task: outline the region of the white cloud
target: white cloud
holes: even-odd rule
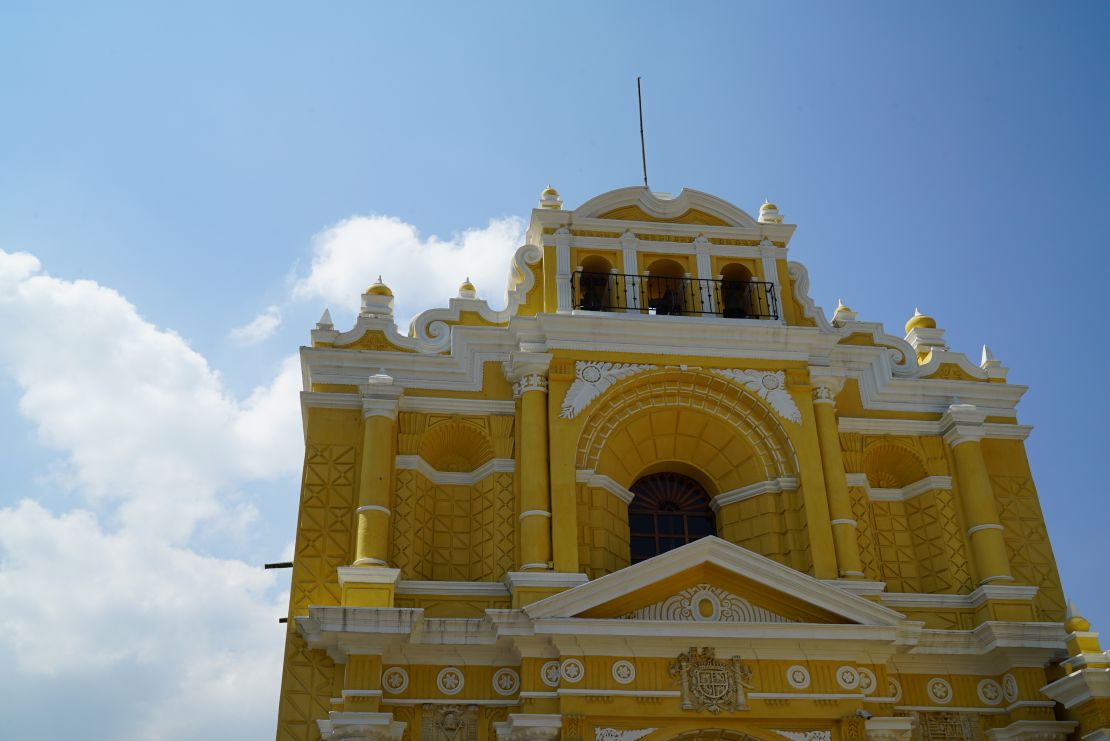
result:
[[[45,444],[62,455],[37,482],[79,498],[71,510],[54,515],[30,499],[14,503],[19,481],[0,492],[10,505],[0,509],[0,603],[10,607],[0,613],[0,660],[12,669],[0,682],[7,697],[22,693],[31,704],[77,685],[89,686],[106,725],[70,729],[89,739],[177,739],[264,736],[273,731],[284,634],[276,619],[285,612],[287,597],[276,593],[274,575],[239,560],[199,553],[193,543],[242,529],[259,515],[238,489],[251,482],[289,477],[299,472],[302,452],[298,397],[300,373],[296,355],[285,359],[272,380],[241,401],[231,394],[207,361],[174,332],[151,325],[117,292],[87,280],[67,281],[48,276],[34,256],[0,251],[0,323],[5,329],[0,365],[17,382],[20,410]],[[24,736],[39,730],[41,713],[24,714],[34,726],[7,728]],[[50,730],[60,732],[67,720],[54,719]]]
[[[86,729],[92,738],[178,739],[228,737],[229,729],[239,727],[251,738],[273,723],[278,691],[283,630],[275,620],[285,612],[285,595],[272,595],[273,575],[238,561],[209,557],[127,531],[104,533],[95,514],[79,509],[56,517],[34,502],[27,500],[0,511],[0,601],[11,608],[0,612],[0,633],[11,648],[23,683],[48,687],[52,681],[82,677],[115,685],[113,700],[122,706],[133,698],[144,699],[137,713],[119,713],[112,728]]]
[[[420,311],[437,306],[446,306],[448,299],[457,295],[459,285],[468,276],[476,286],[480,297],[485,298],[496,308],[502,308],[511,257],[523,240],[525,223],[516,217],[491,220],[485,228],[467,230],[446,240],[434,236],[422,237],[416,227],[393,217],[374,215],[348,218],[315,236],[313,240],[311,265],[308,275],[294,282],[293,299],[321,299],[334,309],[346,309],[353,315],[358,309],[361,293],[380,275],[395,294],[395,316],[403,327]]]
[[[247,324],[232,329],[229,333],[229,338],[242,345],[250,345],[257,344],[271,337],[281,324],[282,320],[282,313],[278,306],[271,305]]]
[[[34,424],[42,442],[63,452],[73,484],[92,502],[120,502],[123,522],[176,543],[187,539],[199,521],[226,515],[219,493],[243,480],[295,474],[299,471],[301,442],[297,396],[299,373],[295,357],[284,363],[273,383],[255,390],[246,402],[240,403],[225,389],[216,371],[176,333],[150,325],[119,293],[88,280],[68,281],[46,276],[33,258],[0,252],[0,285],[8,286],[0,295],[0,326],[7,327],[0,357],[21,388],[20,411]]]

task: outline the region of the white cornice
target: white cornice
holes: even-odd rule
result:
[[[728,491],[718,495],[711,500],[710,504],[713,511],[718,512],[724,506],[768,493],[781,493],[785,491],[795,491],[799,485],[799,479],[792,477],[781,477],[755,483]]]
[[[592,470],[586,469],[580,469],[576,471],[576,482],[581,483],[589,487],[598,488],[605,490],[615,496],[626,504],[630,504],[635,495],[630,491],[622,486],[610,477],[606,475],[596,473]]]
[[[925,609],[975,609],[988,600],[1023,601],[1031,601],[1037,593],[1038,587],[1032,586],[992,585],[988,584],[977,588],[969,594],[885,593],[879,594],[881,603],[894,607]]]
[[[940,419],[936,421],[841,417],[838,422],[839,432],[844,433],[854,433],[884,435],[940,436],[944,432]],[[1033,428],[1029,425],[990,423],[983,423],[984,438],[1023,440],[1028,437]]]
[[[845,475],[849,486],[864,488],[870,500],[877,501],[906,501],[929,491],[942,490],[952,490],[952,478],[948,476],[929,476],[900,488],[874,488],[870,487],[866,474],[858,473],[850,473]]]
[[[499,582],[471,582],[402,580],[397,582],[396,593],[400,595],[419,596],[452,596],[509,598],[509,592],[505,585]]]
[[[473,485],[481,481],[494,472],[515,472],[515,459],[493,459],[489,460],[470,472],[443,472],[435,469],[419,455],[397,455],[395,465],[398,470],[415,470],[431,482],[437,485]]]
[[[1086,702],[1093,698],[1110,698],[1110,669],[1102,668],[1098,669],[1086,668],[1074,672],[1041,688],[1041,692],[1052,699],[1063,704],[1066,710]]]

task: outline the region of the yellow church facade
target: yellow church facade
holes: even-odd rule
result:
[[[279,741],[675,741],[896,741],[952,739],[1002,741],[1110,741],[1110,658],[1089,626],[1065,601],[1023,445],[1031,429],[1017,421],[1016,407],[1026,388],[1007,383],[1007,370],[985,348],[979,364],[949,349],[934,319],[917,313],[897,337],[841,305],[830,318],[809,297],[807,270],[787,257],[794,228],[767,202],[755,217],[716,197],[688,189],[673,197],[637,187],[608,192],[569,210],[552,188],[545,190],[510,266],[506,309],[493,311],[467,280],[446,308],[424,311],[405,332],[395,326],[392,291],[379,281],[367,289],[354,327],[340,331],[325,313],[302,352],[305,455],[277,733]]]

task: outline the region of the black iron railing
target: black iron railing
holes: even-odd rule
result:
[[[715,316],[727,318],[779,319],[779,307],[773,284],[768,282],[703,279],[609,273],[596,273],[577,271],[571,275],[571,288],[575,309],[596,311],[625,312],[659,315]]]

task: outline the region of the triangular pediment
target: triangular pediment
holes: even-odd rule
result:
[[[804,623],[896,626],[905,619],[903,615],[843,589],[828,584],[717,537],[710,536],[527,606],[524,611],[532,618],[576,618],[757,623]]]

